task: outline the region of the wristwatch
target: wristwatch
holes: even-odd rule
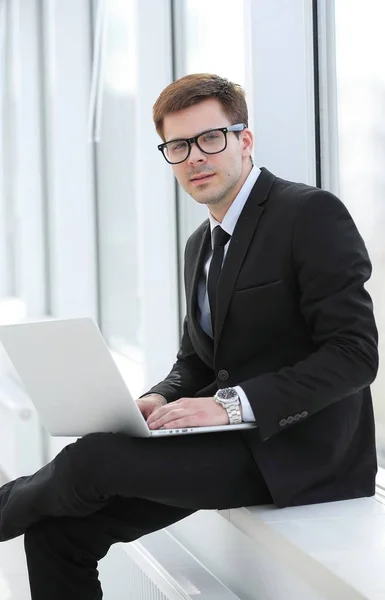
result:
[[[229,418],[230,424],[237,424],[242,423],[242,418],[240,408],[240,399],[238,394],[234,388],[230,387],[228,388],[219,389],[214,396],[214,400],[223,407],[227,411]]]

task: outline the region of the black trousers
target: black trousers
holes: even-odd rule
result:
[[[100,600],[102,593],[97,571],[97,562],[106,554],[113,543],[132,541],[146,534],[165,527],[201,509],[220,509],[270,503],[272,498],[259,470],[240,433],[226,432],[163,438],[143,439],[131,438],[122,434],[98,433],[85,436],[62,450],[55,459],[31,476],[19,478],[0,488],[0,540],[4,541],[25,533],[24,537],[32,600]]]

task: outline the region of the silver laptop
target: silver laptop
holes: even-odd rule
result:
[[[0,341],[3,345],[40,417],[42,424],[52,436],[81,436],[96,432],[122,432],[134,437],[151,437],[248,429],[256,426],[252,423],[220,426],[150,430],[135,401],[132,397],[101,333],[95,321],[90,318],[76,318],[33,322],[0,326]]]

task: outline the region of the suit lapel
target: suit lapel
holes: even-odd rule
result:
[[[214,356],[215,356],[219,340],[232,294],[238,275],[256,229],[260,218],[264,210],[263,204],[267,198],[275,178],[267,169],[262,168],[262,171],[258,178],[240,215],[235,227],[229,246],[218,283],[214,348]]]
[[[186,278],[186,295],[187,313],[189,321],[191,325],[191,336],[195,338],[197,344],[193,345],[201,350],[202,358],[211,367],[213,363],[213,340],[203,331],[197,318],[198,306],[198,286],[203,270],[205,258],[209,249],[211,238],[210,225],[208,220],[203,226],[202,234],[196,240],[195,245],[192,249],[192,255],[195,259],[191,265],[192,272],[190,277]]]
[[[232,236],[218,284],[215,336],[214,344],[202,329],[197,319],[198,301],[198,285],[201,277],[211,238],[210,225],[208,220],[202,224],[201,229],[197,231],[195,237],[191,241],[192,245],[189,252],[190,259],[186,265],[187,275],[185,279],[186,293],[187,314],[190,325],[190,332],[194,346],[202,359],[207,365],[212,366],[231,297],[238,275],[264,208],[262,205],[267,198],[276,176],[263,167],[259,176],[239,217]]]

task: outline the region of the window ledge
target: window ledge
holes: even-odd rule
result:
[[[279,564],[289,567],[323,593],[322,598],[336,598],[379,600],[385,598],[385,571],[383,567],[385,560],[385,506],[378,496],[330,503],[281,509],[271,506],[251,507],[222,511],[221,515],[257,543],[270,548],[278,561],[277,577],[279,577]]]

